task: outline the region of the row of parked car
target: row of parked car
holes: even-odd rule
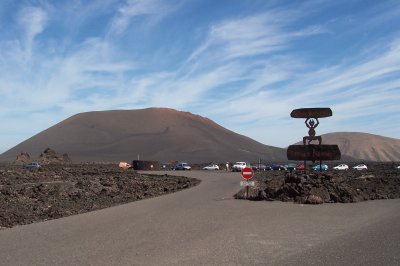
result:
[[[252,164],[245,162],[237,162],[232,166],[232,171],[240,171],[244,168],[246,167],[250,167],[254,170],[256,171],[277,170],[286,170],[290,171],[297,170],[305,170],[305,165],[303,164],[289,164],[283,165],[277,164],[267,165],[258,163],[254,164]],[[311,169],[317,171],[326,171],[329,169],[328,165],[324,164],[316,164],[312,166],[311,165]],[[340,164],[331,168],[334,170],[349,170],[350,168],[347,164]],[[351,169],[360,170],[366,170],[369,168],[364,164],[359,164],[355,166]],[[400,169],[400,165],[398,168]]]
[[[258,171],[277,170],[291,170],[287,168],[289,167],[294,168],[296,167],[292,165],[281,165],[277,164],[267,165],[261,163],[257,163],[251,164],[247,162],[236,162],[232,167],[232,171],[237,172],[242,171],[245,167],[249,167],[253,169],[254,171]]]
[[[260,163],[256,163],[252,164],[245,162],[237,162],[232,166],[231,170],[235,172],[240,172],[246,167],[251,167],[255,171],[281,170],[286,171],[305,170],[305,165],[301,164],[295,165],[297,164],[274,164],[268,165]],[[352,169],[357,170],[368,170],[367,165],[363,164],[358,164],[350,168],[348,164],[340,164],[331,168],[334,170],[348,170]],[[329,166],[325,164],[316,164],[311,166],[311,169],[315,171],[320,171],[320,167],[323,171],[327,171],[329,168]],[[191,168],[187,163],[181,162],[175,166],[174,170],[190,170]],[[216,164],[211,164],[201,168],[204,170],[220,170],[220,167]],[[400,170],[400,166],[395,167]]]
[[[304,164],[298,164],[300,165],[292,164],[285,164],[287,165],[277,164],[267,165],[259,163],[251,164],[247,162],[237,162],[233,164],[232,169],[233,172],[238,172],[242,171],[246,167],[251,167],[255,171],[279,170],[288,171],[301,170],[305,170]],[[191,170],[191,166],[184,162],[181,162],[175,165],[174,170]],[[311,165],[311,169],[317,171],[326,171],[330,168],[325,164],[316,164],[312,166]],[[211,164],[201,168],[204,170],[220,170],[220,167],[216,164]],[[340,164],[332,168],[334,170],[349,170],[350,168],[347,164]],[[359,164],[351,168],[355,170],[366,170],[369,168],[364,164]]]
[[[351,168],[346,164],[340,164],[331,168],[334,170],[348,170]],[[368,170],[368,167],[364,164],[359,164],[353,167],[352,168],[352,169],[357,170]],[[321,168],[323,171],[327,171],[329,167],[325,164],[323,164],[322,163]],[[313,170],[320,170],[320,164],[313,166]]]

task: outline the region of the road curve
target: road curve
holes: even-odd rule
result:
[[[201,179],[202,183],[196,187],[176,193],[70,217],[7,229],[0,231],[0,265],[294,265],[400,265],[400,199],[363,202],[354,204],[326,204],[315,206],[276,202],[254,202],[242,200],[235,200],[231,197],[240,189],[239,184],[241,178],[239,173],[192,171],[174,173]]]

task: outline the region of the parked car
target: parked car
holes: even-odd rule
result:
[[[41,165],[37,162],[32,162],[27,164],[26,163],[25,168],[26,168],[30,170],[37,169],[41,168]]]
[[[264,171],[269,170],[271,169],[267,169],[267,166],[263,164],[259,163],[253,163],[255,164],[251,164],[251,168],[255,171]]]
[[[232,170],[233,172],[237,171],[239,172],[241,171],[246,167],[250,167],[250,164],[246,162],[237,162],[232,166]]]
[[[305,170],[305,165],[304,164],[300,164],[298,165],[297,165],[296,169],[299,170]]]
[[[354,165],[353,169],[360,170],[366,170],[369,168],[364,164],[360,164],[355,166]]]
[[[400,166],[397,166],[397,169],[400,169]]]
[[[191,165],[190,167],[187,163],[183,162],[179,162],[181,163],[176,164],[174,168],[174,170],[191,170]]]
[[[119,168],[123,169],[127,169],[132,168],[132,165],[126,162],[119,162]]]
[[[289,165],[285,165],[286,169],[286,170],[291,171],[295,171],[297,166],[294,164],[287,164]]]
[[[205,170],[219,170],[219,166],[215,164],[211,164],[211,165],[206,166],[201,169]]]
[[[313,166],[312,165],[312,170],[316,171],[320,171],[321,168],[322,170],[323,171],[327,171],[328,169],[328,165],[324,164],[320,165],[321,164],[317,164]]]
[[[346,164],[340,164],[334,167],[332,168],[335,170],[349,170],[349,166]]]
[[[276,164],[271,166],[272,170],[279,170],[279,171],[283,170],[287,170],[285,166],[284,165],[280,165]]]

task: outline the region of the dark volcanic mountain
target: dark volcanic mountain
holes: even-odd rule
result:
[[[35,159],[40,153],[48,147],[60,153],[68,153],[73,162],[92,161],[116,162],[124,160],[129,161],[139,158],[143,160],[155,160],[164,162],[175,161],[199,162],[254,161],[286,161],[286,150],[279,148],[264,145],[249,138],[226,129],[206,118],[186,112],[181,112],[164,108],[148,108],[150,109],[132,110],[104,111],[83,113],[75,115],[45,130],[7,151],[0,156],[1,161],[13,161],[21,151],[27,152]]]

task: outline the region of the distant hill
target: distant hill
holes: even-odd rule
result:
[[[382,136],[365,133],[355,132],[336,132],[322,135],[322,140],[324,144],[337,144],[343,157],[347,160],[350,158],[354,158],[358,160],[373,161],[385,162],[386,161],[400,161],[400,139],[389,138]],[[296,144],[300,144],[303,142],[299,142]]]
[[[48,147],[60,153],[67,153],[71,158],[73,162],[107,162],[130,161],[139,158],[143,160],[157,160],[162,162],[179,161],[186,161],[190,163],[238,161],[244,160],[254,162],[260,159],[265,162],[286,161],[286,149],[264,145],[249,138],[231,131],[206,118],[186,112],[182,112],[171,109],[161,108],[150,108],[138,110],[125,110],[90,112],[75,115],[53,126],[30,138],[7,151],[0,156],[0,161],[13,161],[22,151],[30,154],[31,158],[35,158]]]

